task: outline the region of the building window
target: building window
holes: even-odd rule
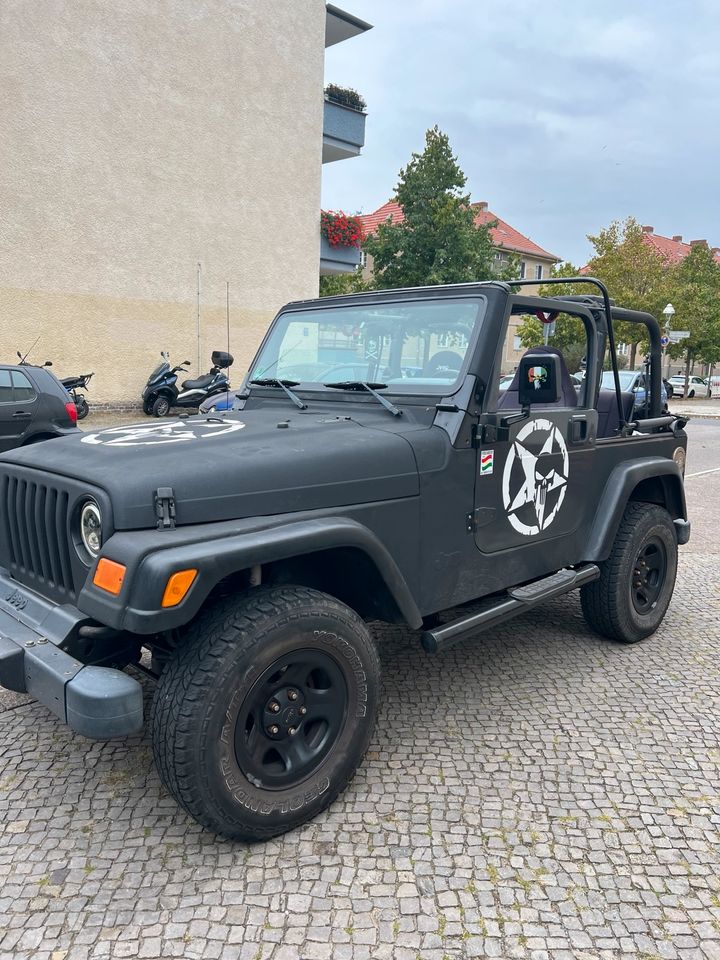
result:
[[[543,278],[543,266],[541,265],[536,265],[535,270],[535,279],[540,280]]]
[[[526,262],[524,261],[520,261],[520,266],[519,264],[520,272],[520,279],[524,279],[526,275]]]
[[[518,351],[522,350],[522,344],[520,336],[516,335],[513,338],[513,350]]]

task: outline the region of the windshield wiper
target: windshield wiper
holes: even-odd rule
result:
[[[387,384],[381,383],[369,383],[362,381],[341,381],[343,382],[327,383],[323,386],[335,389],[364,391],[368,392],[376,399],[390,412],[395,416],[401,416],[404,412],[376,391],[380,389],[387,389]]]
[[[269,387],[276,387],[281,388],[290,399],[299,409],[303,410],[307,409],[307,405],[289,388],[299,385],[297,381],[269,378],[257,379],[249,380],[250,384]]]

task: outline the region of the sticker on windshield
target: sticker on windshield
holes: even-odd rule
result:
[[[562,434],[550,420],[538,419],[529,422],[520,430],[512,446],[504,467],[502,488],[504,508],[509,521],[515,530],[526,536],[534,536],[548,528],[556,517],[565,498],[569,474],[569,460],[567,448]]]
[[[480,468],[481,475],[491,475],[494,471],[494,450],[485,451],[481,451]]]
[[[244,422],[219,419],[205,420],[181,420],[151,424],[140,424],[111,428],[96,433],[83,436],[81,441],[88,444],[121,447],[155,445],[199,440],[222,436],[235,432],[245,427]]]

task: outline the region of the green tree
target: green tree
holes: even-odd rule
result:
[[[493,245],[490,232],[492,224],[476,226],[469,196],[464,190],[466,179],[451,149],[447,136],[437,126],[427,131],[424,152],[413,154],[407,166],[401,170],[394,196],[404,215],[403,222],[380,224],[376,233],[365,240],[364,249],[373,258],[372,283],[377,289],[484,280],[499,276],[493,271]],[[517,275],[514,259],[508,270]]]
[[[629,309],[648,312],[658,318],[669,297],[669,270],[667,261],[649,244],[644,240],[642,228],[634,218],[629,217],[622,221],[614,221],[595,236],[587,235],[595,251],[587,266],[586,273],[603,281],[608,288],[611,297],[617,304]],[[616,341],[630,344],[629,367],[634,370],[638,346],[648,342],[645,325],[621,322],[615,324]]]
[[[682,328],[690,332],[690,337],[671,347],[670,352],[671,357],[685,357],[686,394],[692,361],[699,360],[710,365],[720,362],[720,267],[713,253],[706,244],[695,244],[684,260],[669,271],[669,296],[675,308],[677,320]]]
[[[518,328],[518,335],[524,348],[543,344],[546,333],[550,331],[548,343],[562,350],[568,366],[577,369],[586,352],[586,333],[582,321],[566,314],[560,314],[549,330],[534,314],[524,317]],[[541,286],[539,292],[541,296],[566,296],[587,292],[587,285],[559,284],[548,284]],[[552,267],[550,278],[559,278],[577,276],[579,271],[572,263],[566,262]]]
[[[363,277],[362,270],[359,268],[349,273],[324,276],[320,276],[319,291],[319,297],[325,297],[362,292],[370,288],[369,282]]]

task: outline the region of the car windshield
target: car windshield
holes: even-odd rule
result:
[[[448,299],[321,308],[282,314],[278,317],[252,368],[251,379],[274,378],[297,382],[307,388],[321,384],[358,381],[387,385],[389,392],[447,394],[458,382],[471,344],[480,326],[485,310],[485,300],[481,297],[472,300]]]
[[[620,386],[622,391],[626,391],[630,390],[634,380],[637,375],[637,371],[619,371]],[[615,389],[614,379],[612,371],[604,371],[602,377],[602,389]]]

